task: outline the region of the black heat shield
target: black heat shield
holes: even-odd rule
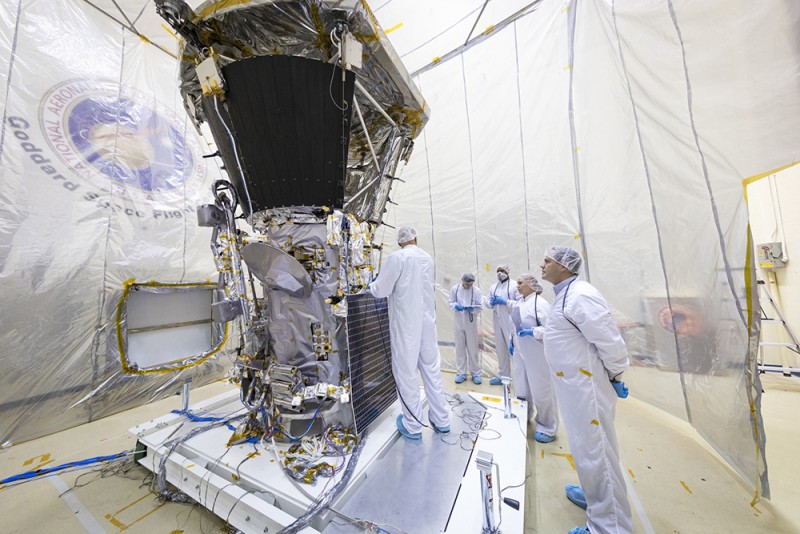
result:
[[[204,110],[211,130],[246,217],[265,209],[295,206],[327,206],[333,208],[343,208],[347,155],[350,135],[351,111],[354,87],[354,74],[348,70],[343,84],[341,68],[321,61],[291,56],[259,56],[238,61],[221,68],[227,89],[224,102],[213,96],[203,98]],[[235,149],[231,143],[231,135],[236,144]]]

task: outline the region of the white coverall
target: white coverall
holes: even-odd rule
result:
[[[440,367],[440,359],[435,321],[434,279],[434,265],[431,256],[415,245],[408,245],[389,255],[377,279],[368,286],[371,294],[377,298],[388,297],[392,358],[392,370],[404,413],[403,424],[409,433],[421,432],[423,419],[417,373],[417,369],[421,376],[428,402],[430,420],[438,427],[449,426],[449,411],[446,405]]]
[[[474,307],[473,312],[463,311],[455,311],[454,328],[456,355],[457,373],[465,376],[469,373],[474,377],[482,375],[478,355],[478,338],[477,334],[478,314],[481,310],[482,296],[480,289],[474,286],[466,290],[460,282],[451,288],[449,304],[454,311],[456,304]]]
[[[524,396],[528,401],[528,419],[536,423],[536,431],[552,436],[556,434],[559,423],[557,403],[551,377],[552,373],[544,352],[543,335],[551,309],[550,304],[540,295],[533,293],[517,302],[512,314],[516,328],[532,328],[535,336],[515,336],[515,362],[523,371],[523,380],[515,384],[517,396]]]
[[[515,330],[511,317],[511,310],[521,297],[515,282],[508,279],[504,282],[498,282],[492,285],[485,301],[486,305],[492,309],[493,322],[496,351],[498,362],[498,376],[512,377],[514,385],[520,383],[524,377],[520,369],[512,368],[508,348]],[[490,300],[492,296],[499,296],[508,300],[507,304],[492,306]],[[525,396],[517,393],[520,398]]]
[[[609,380],[621,373],[629,366],[628,353],[605,300],[598,290],[587,282],[574,279],[557,293],[544,331],[544,347],[546,356],[553,373],[552,378],[578,476],[587,502],[588,527],[592,534],[624,534],[633,532],[631,512],[620,464],[614,421],[617,396]]]

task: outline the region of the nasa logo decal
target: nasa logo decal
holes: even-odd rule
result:
[[[60,159],[82,178],[103,189],[113,188],[116,192],[132,199],[171,196],[170,192],[182,195],[184,183],[192,180],[199,181],[205,174],[198,148],[191,138],[184,136],[185,122],[157,104],[154,100],[109,80],[70,80],[53,87],[44,97],[40,109],[40,125],[48,143]]]

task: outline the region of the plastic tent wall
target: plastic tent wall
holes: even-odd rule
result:
[[[759,414],[760,392],[755,359],[759,327],[746,205],[743,196],[743,180],[800,160],[797,125],[800,111],[798,30],[800,7],[791,2],[659,2],[544,1],[536,10],[502,27],[495,25],[481,41],[450,54],[431,50],[426,58],[441,57],[431,65],[410,65],[433,114],[393,200],[398,204],[387,220],[392,225],[414,224],[420,229],[420,245],[434,253],[440,293],[437,322],[442,346],[452,340],[452,313],[446,306],[447,290],[467,271],[476,272],[484,294],[493,282],[495,265],[509,262],[513,275],[528,271],[539,275],[543,254],[550,245],[568,245],[582,251],[586,262],[583,275],[598,287],[611,303],[631,353],[633,367],[626,375],[633,395],[686,420],[747,480],[768,496],[763,430]],[[412,3],[393,0],[377,13],[389,27]],[[480,326],[485,341],[484,366],[493,369],[491,319],[485,311]],[[402,57],[415,57],[422,52],[399,48]],[[443,356],[453,365],[452,350],[442,349]]]
[[[452,317],[445,303],[447,292],[464,271],[476,271],[481,288],[488,290],[497,263],[510,263],[514,274],[537,272],[543,253],[553,243],[581,248],[588,266],[584,274],[609,298],[635,362],[627,378],[635,396],[688,420],[745,478],[768,495],[754,346],[758,335],[742,180],[798,160],[798,10],[794,2],[565,1],[519,2],[382,0],[372,8],[431,105],[432,115],[393,199],[399,206],[388,213],[388,224],[414,224],[419,228],[421,246],[435,254],[439,294],[439,334],[445,360],[452,362]],[[48,96],[63,83],[91,78],[115,83],[168,117],[196,158],[203,152],[181,110],[175,61],[162,51],[177,49],[148,0],[82,1],[2,0],[0,68],[4,113],[0,152],[4,188],[0,192],[0,285],[4,299],[0,328],[4,421],[1,440],[19,440],[52,432],[171,392],[178,377],[127,377],[108,356],[113,310],[125,280],[202,281],[214,274],[205,231],[197,228],[192,217],[157,218],[156,210],[186,213],[211,199],[208,189],[217,169],[200,167],[168,188],[144,191],[74,167],[46,129]],[[48,175],[30,145],[51,161],[57,172]],[[480,326],[487,341],[492,338],[488,313]],[[205,368],[208,378],[219,372],[219,362]],[[485,350],[485,369],[494,369],[490,350]]]
[[[0,137],[0,290],[4,299],[0,311],[0,443],[8,444],[47,434],[178,392],[184,376],[194,376],[194,386],[220,378],[228,367],[217,360],[207,365],[168,375],[125,375],[122,371],[116,348],[116,310],[126,280],[171,284],[216,281],[216,271],[209,249],[210,229],[197,227],[195,206],[212,201],[210,185],[220,172],[201,158],[210,151],[186,117],[177,88],[177,61],[84,1],[0,1],[0,88],[3,104],[3,122]],[[157,19],[151,3],[136,2],[129,19]],[[88,158],[86,131],[93,128],[95,153]]]

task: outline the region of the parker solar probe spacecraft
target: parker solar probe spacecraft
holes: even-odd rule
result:
[[[378,528],[371,520],[402,521],[404,531],[460,533],[479,529],[493,532],[490,491],[482,501],[478,477],[489,478],[471,461],[472,445],[510,465],[524,465],[526,429],[511,418],[490,417],[483,403],[503,401],[488,395],[453,396],[465,419],[453,419],[455,443],[428,439],[405,447],[394,425],[401,408],[392,374],[387,301],[373,298],[366,288],[380,263],[381,247],[374,242],[400,165],[408,159],[415,139],[429,118],[425,103],[365,3],[359,0],[246,0],[207,2],[192,10],[183,0],[156,0],[157,12],[182,36],[181,89],[187,111],[198,127],[208,125],[229,179],[213,184],[215,203],[198,207],[198,224],[211,228],[211,248],[220,274],[210,312],[216,325],[235,325],[237,355],[231,378],[239,387],[188,408],[188,383],[184,385],[184,408],[131,428],[137,439],[137,461],[154,473],[153,487],[164,500],[199,503],[238,531],[341,534]],[[408,462],[416,463],[422,453],[432,471],[409,487]],[[502,520],[510,532],[521,531],[523,514]],[[397,515],[424,494],[424,504],[412,514]],[[528,409],[523,401],[513,401],[518,417]],[[524,486],[507,489],[522,501]],[[483,428],[492,432],[490,441],[479,436]]]
[[[397,397],[391,373],[387,303],[364,292],[372,277],[380,247],[373,242],[376,228],[380,225],[399,164],[409,158],[414,139],[428,120],[424,102],[365,3],[358,1],[293,1],[205,2],[194,11],[182,0],[157,0],[157,12],[184,38],[181,59],[181,89],[187,110],[197,126],[208,123],[230,181],[218,181],[214,186],[215,204],[198,208],[199,225],[213,227],[212,249],[220,275],[213,315],[216,322],[236,322],[241,336],[241,347],[234,374],[249,415],[241,421],[229,444],[257,439],[295,440],[301,436],[338,432],[337,445],[349,448],[348,433],[359,434]],[[308,480],[314,475],[298,464],[293,467],[296,478]]]

